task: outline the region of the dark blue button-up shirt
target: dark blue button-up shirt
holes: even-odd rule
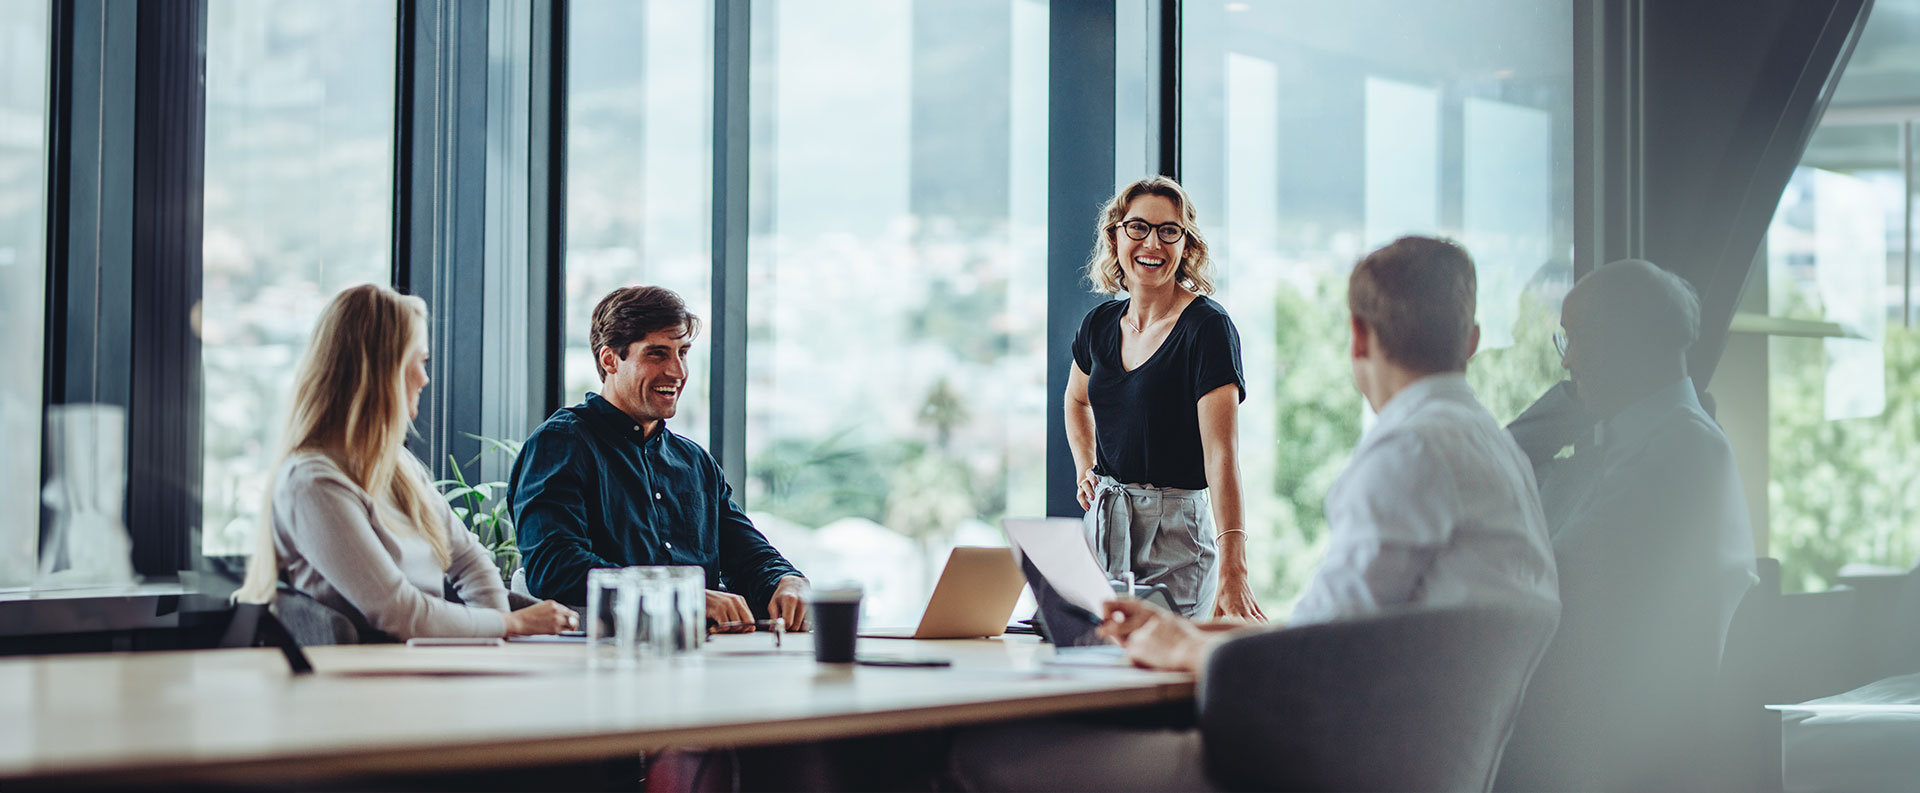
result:
[[[508,495],[532,595],[576,605],[585,603],[585,580],[590,569],[631,565],[698,565],[705,568],[708,588],[728,590],[744,597],[757,615],[763,615],[779,579],[799,572],[760,534],[737,504],[716,460],[701,446],[667,430],[664,424],[649,438],[635,421],[597,394],[589,394],[582,404],[558,410],[527,439],[514,465]]]

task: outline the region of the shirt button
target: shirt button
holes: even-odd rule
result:
[[[671,543],[672,542],[666,542],[664,544],[667,549],[671,549],[673,547]]]
[[[641,428],[638,424],[633,427],[633,430],[637,432],[641,430]]]
[[[661,500],[663,497],[663,493],[659,492],[655,492],[655,500]]]

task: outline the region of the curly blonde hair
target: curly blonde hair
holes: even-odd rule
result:
[[[1196,209],[1186,191],[1175,180],[1162,176],[1154,176],[1129,184],[1104,205],[1099,214],[1094,251],[1087,265],[1086,276],[1095,292],[1111,295],[1127,291],[1124,272],[1118,259],[1115,235],[1120,231],[1114,227],[1124,219],[1127,208],[1138,198],[1151,195],[1163,197],[1173,202],[1184,226],[1186,247],[1175,273],[1175,282],[1199,295],[1212,295],[1215,288],[1215,275],[1207,244],[1198,227]]]

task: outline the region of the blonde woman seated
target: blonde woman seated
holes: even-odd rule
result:
[[[293,588],[345,614],[358,625],[401,639],[420,637],[492,637],[555,633],[578,625],[573,611],[548,600],[509,613],[507,591],[488,551],[455,518],[446,502],[435,494],[426,469],[403,446],[429,377],[426,303],[383,286],[363,285],[343,290],[326,307],[296,373],[295,394],[285,436],[286,451],[277,468],[257,543],[237,601],[270,603],[282,574]],[[450,579],[463,605],[443,598],[443,581]]]

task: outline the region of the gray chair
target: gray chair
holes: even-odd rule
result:
[[[1359,619],[1266,632],[1229,641],[1213,652],[1197,694],[1209,774],[1217,786],[1239,790],[1488,790],[1528,679],[1554,631],[1557,615],[1551,610],[1478,606],[1400,611]]]
[[[392,641],[390,637],[359,625],[350,617],[283,583],[278,588],[271,609],[290,636],[302,646],[350,644],[381,640]]]

